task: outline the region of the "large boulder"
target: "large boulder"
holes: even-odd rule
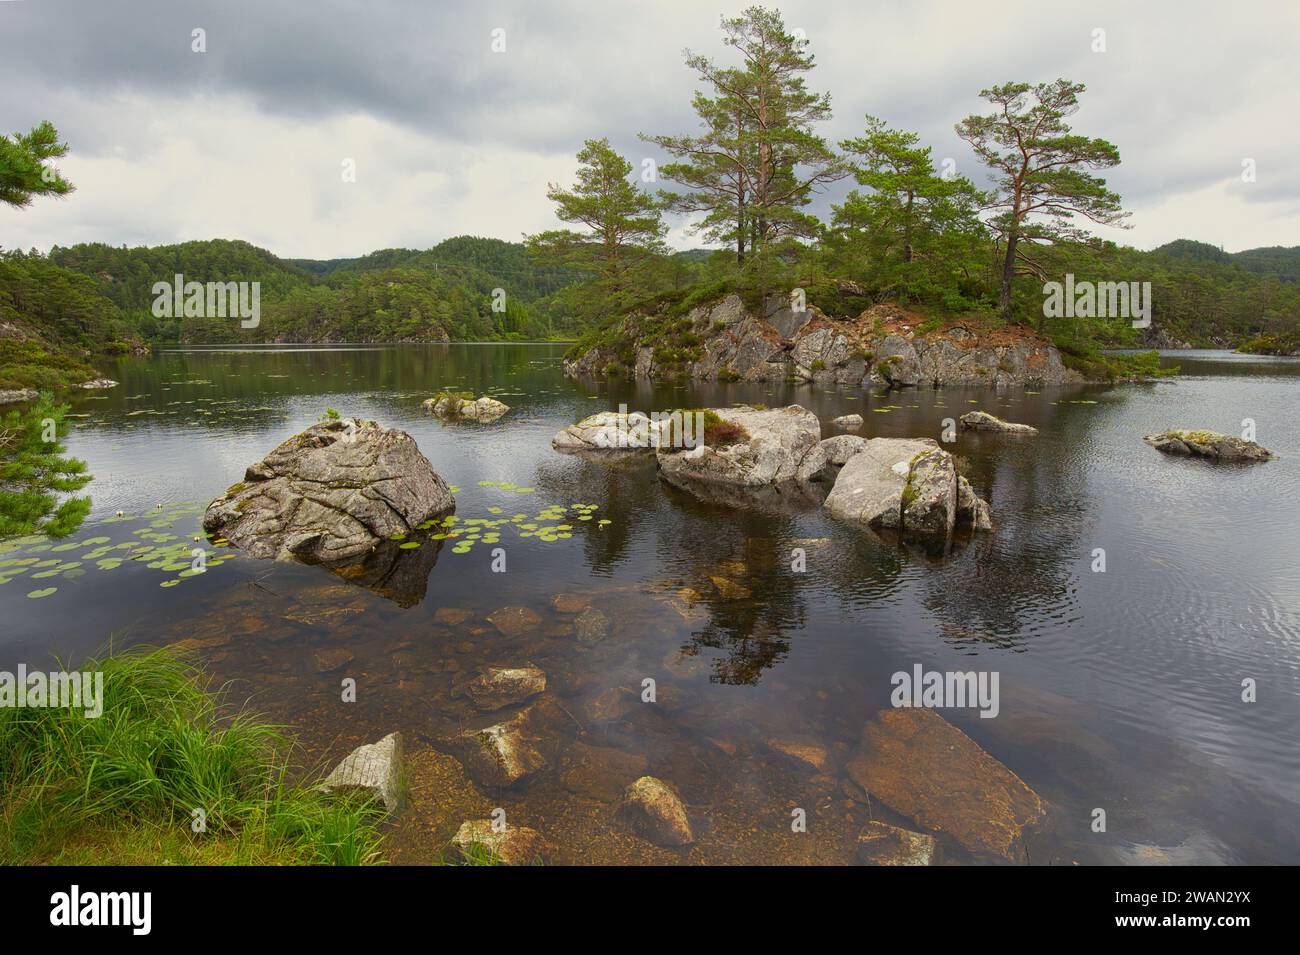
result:
[[[909,818],[925,830],[946,833],[972,853],[996,856],[1011,861],[1025,861],[1021,840],[1026,829],[1038,823],[1047,812],[1044,802],[1023,780],[932,709],[902,708],[884,710],[864,728],[860,745],[845,764],[849,777],[890,809]]]
[[[1202,457],[1217,461],[1264,461],[1277,457],[1273,452],[1252,441],[1216,432],[1201,430],[1171,430],[1143,437],[1144,441],[1162,452],[1173,455]]]
[[[202,522],[209,535],[222,537],[255,558],[300,559],[325,563],[347,560],[372,552],[379,544],[453,510],[456,502],[447,485],[433,469],[409,434],[362,419],[335,419],[318,423],[282,443],[261,461],[248,467],[243,480],[209,505]]]
[[[816,415],[796,404],[784,408],[760,410],[749,407],[714,409],[705,415],[715,415],[719,424],[706,427],[704,442],[689,450],[660,444],[656,452],[661,476],[675,485],[714,484],[745,488],[761,488],[809,481],[819,475],[825,467],[825,453],[820,444],[820,423]]]
[[[343,561],[367,554],[395,536],[409,533],[420,524],[454,510],[454,497],[408,433],[361,419],[337,419],[321,422],[282,443],[261,461],[248,467],[243,480],[209,505],[202,522],[209,535],[222,537],[255,558],[300,559],[324,563]]]
[[[876,528],[901,529],[903,494],[913,459],[939,447],[936,441],[928,438],[875,438],[869,440],[864,448],[845,462],[824,505],[836,517]]]
[[[987,503],[977,496],[964,477],[957,474],[953,457],[930,438],[877,438],[866,440],[861,450],[849,457],[842,467],[823,505],[835,516],[877,530],[887,530],[946,549],[958,528],[970,527],[980,531],[992,530],[991,517]]]
[[[1025,424],[1009,422],[983,411],[972,411],[962,415],[959,419],[963,430],[972,430],[979,431],[1033,435],[1038,433],[1036,428]]]
[[[474,399],[450,393],[442,393],[422,403],[426,410],[444,419],[476,421],[484,423],[494,421],[502,416],[510,410],[509,406],[498,400],[485,396]]]

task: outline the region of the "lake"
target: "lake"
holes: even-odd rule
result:
[[[562,376],[562,344],[177,349],[103,369],[120,387],[75,397],[69,450],[91,466],[92,518],[67,542],[19,541],[0,557],[0,669],[48,667],[107,647],[191,641],[230,695],[298,732],[303,767],[327,769],[353,746],[401,729],[406,743],[413,804],[391,826],[390,857],[405,863],[434,859],[461,821],[503,807],[509,821],[543,831],[562,862],[843,863],[853,859],[855,837],[868,817],[908,825],[846,781],[842,766],[869,718],[890,704],[891,674],[915,668],[999,673],[999,714],[983,720],[973,708],[942,713],[1043,796],[1051,811],[1024,846],[1030,863],[1300,863],[1300,420],[1300,361],[1208,352],[1167,352],[1184,374],[1163,382],[1023,392],[818,390],[804,384],[580,384]],[[596,410],[721,406],[741,402],[799,403],[822,417],[861,412],[866,436],[939,436],[943,420],[978,407],[1040,429],[1035,439],[965,433],[949,448],[968,459],[971,484],[991,503],[997,530],[943,559],[885,542],[811,509],[738,509],[700,500],[657,479],[652,455],[597,462],[552,451],[552,434]],[[252,560],[202,540],[201,510],[279,442],[318,419],[330,408],[405,429],[455,491],[460,520],[503,520],[499,540],[415,550],[401,574],[380,587],[355,586],[317,567]],[[541,666],[564,719],[546,745],[552,768],[518,792],[476,792],[429,741],[480,718],[450,688],[479,665],[525,663]],[[690,852],[656,848],[613,822],[620,788],[645,771],[674,783],[699,824]],[[1143,443],[1142,435],[1177,426],[1239,433],[1246,418],[1281,459],[1248,467],[1165,457]],[[450,424],[427,415],[420,402],[444,387],[494,395],[513,409],[493,425]],[[552,606],[559,593],[605,611],[610,633],[578,640],[572,616]],[[511,637],[486,620],[501,607],[529,607],[541,621]],[[810,741],[826,751],[828,766],[815,770],[776,751],[780,740]],[[189,547],[204,547],[213,560],[204,574],[186,574]],[[941,837],[947,862],[984,861]],[[564,530],[532,535],[521,527],[560,516]],[[807,551],[807,571],[791,571],[792,547]],[[341,701],[342,679],[356,679],[357,702]],[[807,832],[790,831],[794,808],[806,809]],[[657,703],[640,702],[645,679],[656,681]],[[506,552],[506,573],[492,572],[495,547]],[[1243,702],[1243,680],[1255,681],[1258,702]],[[1106,832],[1092,831],[1096,808],[1106,810]],[[725,597],[712,576],[742,585]]]

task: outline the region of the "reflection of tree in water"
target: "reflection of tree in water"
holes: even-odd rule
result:
[[[711,681],[729,684],[757,684],[764,670],[775,666],[790,650],[792,631],[802,631],[806,621],[805,600],[799,593],[801,575],[790,572],[788,540],[798,535],[793,514],[726,508],[700,500],[685,492],[668,490],[672,507],[667,510],[676,532],[661,536],[661,547],[673,540],[690,549],[685,556],[675,554],[678,572],[669,583],[670,589],[689,588],[699,595],[695,608],[708,614],[707,622],[689,638],[681,653],[696,656],[707,648],[723,654],[712,659]],[[750,597],[729,598],[710,580],[713,575],[731,580],[751,591]],[[737,564],[744,564],[744,574],[736,573]]]
[[[1027,649],[1036,632],[1069,623],[1078,613],[1078,572],[1088,552],[1084,540],[1100,541],[1089,523],[1093,503],[1079,497],[1080,474],[1094,452],[1083,437],[1096,427],[1096,411],[1060,405],[1054,430],[1059,434],[1076,436],[1060,444],[1045,441],[981,443],[972,455],[969,477],[977,492],[995,501],[993,536],[973,539],[965,551],[924,576],[926,594],[921,600],[937,617],[940,637],[954,646],[986,645],[1009,649]]]

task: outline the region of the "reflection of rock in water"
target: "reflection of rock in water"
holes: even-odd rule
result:
[[[421,602],[426,594],[428,578],[436,562],[443,542],[429,539],[423,536],[413,536],[407,542],[419,543],[417,548],[402,548],[399,542],[390,541],[382,542],[368,554],[350,561],[319,565],[350,583],[374,592],[393,601],[403,608],[411,607]]]
[[[793,515],[819,506],[826,494],[826,486],[821,484],[791,481],[776,485],[749,487],[693,480],[661,470],[660,477],[674,489],[684,492],[701,501],[733,508],[744,508],[772,514]]]

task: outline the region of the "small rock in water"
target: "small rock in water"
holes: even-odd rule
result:
[[[834,771],[834,762],[829,751],[818,742],[803,738],[771,738],[766,741],[769,747],[796,762],[819,773],[830,773]]]
[[[342,760],[321,785],[326,792],[349,791],[360,791],[372,793],[380,798],[390,814],[401,804],[401,772],[403,753],[402,738],[400,732],[394,732],[375,743],[362,745]]]
[[[857,837],[857,855],[860,862],[865,865],[892,866],[928,866],[933,864],[937,854],[937,843],[933,836],[899,828],[877,821],[869,821]]]
[[[485,618],[496,627],[505,636],[516,637],[535,629],[542,623],[542,617],[530,608],[513,606],[499,608]]]
[[[314,652],[314,660],[318,673],[328,673],[340,669],[353,661],[354,655],[351,650],[344,648],[331,648]]]
[[[606,614],[597,609],[589,607],[577,616],[574,623],[577,638],[580,642],[589,643],[598,641],[607,636],[610,630],[610,621]]]
[[[531,828],[507,825],[500,831],[495,830],[493,820],[481,819],[464,821],[452,839],[452,843],[466,859],[474,859],[473,846],[480,846],[492,861],[509,866],[537,864],[544,861],[549,848],[540,833]]]
[[[588,720],[593,723],[605,723],[621,719],[641,704],[639,696],[631,690],[624,687],[609,687],[585,704],[583,711]]]
[[[472,612],[461,608],[441,607],[434,614],[434,619],[439,623],[450,626],[458,626],[468,619],[472,616]]]
[[[424,401],[423,405],[426,410],[444,419],[463,419],[484,423],[495,421],[510,410],[509,406],[497,400],[487,396],[471,399],[449,394],[443,394]]]
[[[989,413],[981,411],[972,411],[962,415],[959,419],[963,430],[970,430],[1031,435],[1038,434],[1037,429],[1028,425],[1006,421]]]
[[[520,703],[546,690],[546,675],[541,669],[531,666],[514,667],[488,666],[473,677],[453,687],[453,696],[464,695],[480,710],[493,710]]]
[[[659,845],[673,847],[687,845],[695,841],[684,803],[671,785],[652,776],[641,776],[626,789],[620,811],[637,834]]]
[[[864,419],[861,415],[854,413],[833,418],[830,422],[833,426],[850,430],[855,430],[861,427],[864,423]]]
[[[552,605],[556,611],[567,614],[578,613],[590,606],[592,598],[588,595],[574,594],[558,594],[553,598]]]
[[[530,731],[529,710],[524,710],[509,720],[479,729],[472,729],[440,739],[440,744],[458,757],[473,780],[483,785],[505,788],[513,786],[548,765],[546,759],[536,748],[535,739]]]
[[[1143,440],[1160,451],[1169,454],[1202,457],[1218,461],[1263,461],[1275,458],[1276,454],[1253,441],[1248,441],[1238,437],[1205,430],[1173,430],[1145,436]]]

